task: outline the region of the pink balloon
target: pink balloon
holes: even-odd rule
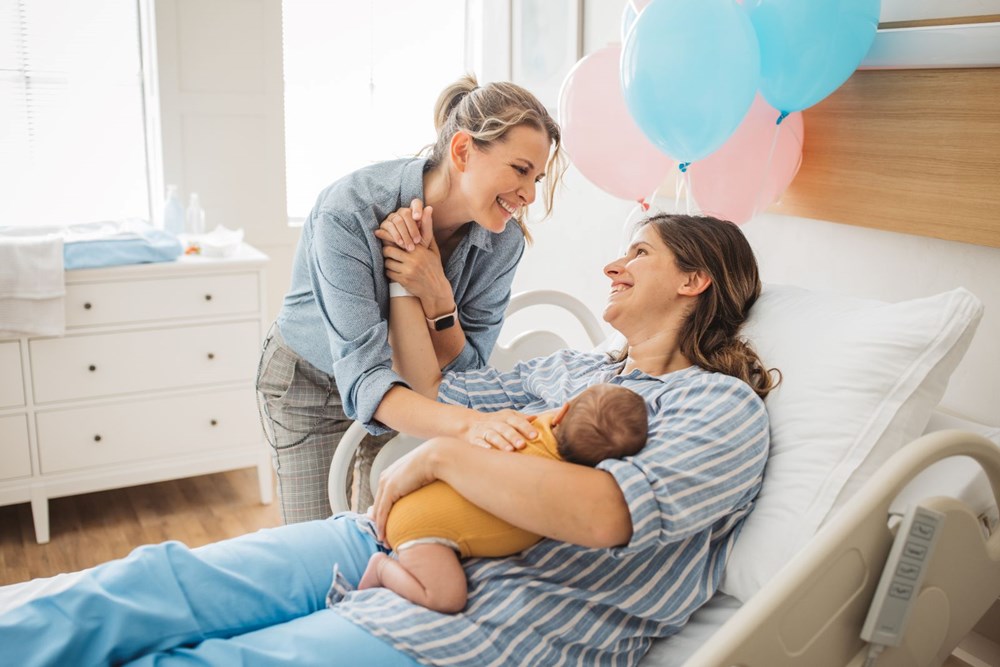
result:
[[[569,73],[563,83],[559,100],[559,114],[564,147],[572,162],[588,180],[612,195],[626,200],[642,200],[650,196],[664,180],[674,164],[672,159],[658,150],[638,128],[627,109],[619,78],[620,46],[614,45],[600,49],[580,60]]]
[[[799,111],[786,117],[779,127],[776,123],[780,114],[758,94],[742,123],[722,147],[707,157],[690,165],[692,195],[703,213],[741,224],[777,201],[790,184],[800,167],[804,134],[803,115]]]

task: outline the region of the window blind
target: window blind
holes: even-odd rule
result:
[[[129,217],[149,218],[148,180],[144,132],[143,83],[139,39],[138,3],[134,0],[0,0],[0,225],[32,226],[119,219]]]

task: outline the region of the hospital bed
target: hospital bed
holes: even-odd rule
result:
[[[967,430],[946,429],[930,432],[897,451],[782,570],[744,604],[722,591],[695,613],[680,634],[657,642],[642,663],[643,667],[780,667],[786,665],[814,667],[861,667],[868,649],[860,634],[901,516],[917,502],[946,516],[900,646],[888,648],[877,658],[877,667],[906,667],[948,664],[976,666],[1000,664],[973,656],[957,646],[967,637],[980,637],[975,628],[987,632],[987,651],[1000,646],[1000,570],[1000,531],[996,515],[1000,497],[1000,431],[936,412],[927,430],[957,426],[989,433],[997,442]],[[513,296],[506,317],[532,307],[558,308],[573,316],[595,350],[614,347],[584,303],[557,291],[532,291]],[[547,329],[531,329],[497,345],[490,362],[497,368],[509,368],[519,361],[567,347],[567,336]],[[350,427],[337,450],[330,470],[329,491],[334,512],[348,508],[347,481],[351,461],[366,432],[357,422]],[[385,445],[373,463],[370,481],[374,490],[380,472],[394,460],[420,444],[420,440],[402,433]]]
[[[787,665],[815,667],[862,667],[866,650],[859,633],[893,540],[894,520],[910,503],[919,502],[946,515],[943,532],[936,545],[901,647],[888,649],[878,658],[877,667],[938,665],[950,657],[963,638],[980,636],[974,627],[1000,645],[1000,628],[984,627],[1000,618],[1000,530],[996,525],[997,500],[1000,496],[1000,447],[988,438],[966,431],[947,430],[928,434],[898,450],[799,552],[746,602],[721,592],[695,613],[680,634],[656,642],[641,664],[645,667],[780,667]],[[507,317],[530,307],[559,308],[575,320],[588,344],[606,351],[617,342],[606,334],[584,303],[559,292],[537,291],[514,296]],[[533,328],[498,344],[491,362],[499,368],[567,346],[568,333]],[[365,435],[362,426],[354,423],[345,435],[333,462],[329,478],[331,505],[335,511],[347,508],[346,479],[353,454]],[[71,585],[80,573],[69,573],[0,588],[0,611]],[[384,446],[373,466],[371,482],[394,459],[420,442],[402,434]],[[948,664],[975,666],[997,664],[971,658]],[[969,423],[936,414],[937,426]],[[545,316],[544,321],[567,321],[566,317]],[[990,435],[1000,441],[1000,429]],[[774,482],[765,474],[765,487]],[[942,460],[960,455],[972,458]]]

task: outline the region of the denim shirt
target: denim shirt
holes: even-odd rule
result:
[[[391,352],[388,342],[389,285],[385,276],[381,243],[373,233],[389,214],[423,196],[424,158],[411,158],[375,164],[361,169],[333,183],[322,192],[304,225],[295,254],[290,287],[276,321],[286,343],[310,364],[334,377],[346,415],[364,423],[368,431],[376,434],[388,431],[372,417],[386,392],[395,384],[407,385],[391,366]],[[459,354],[444,371],[483,368],[496,342],[509,299],[515,270],[524,250],[525,240],[517,223],[510,221],[503,232],[494,235],[474,222],[447,262],[444,273],[453,289],[466,344]]]

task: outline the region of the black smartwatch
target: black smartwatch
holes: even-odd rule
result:
[[[435,318],[425,318],[429,326],[436,331],[442,331],[452,327],[456,324],[458,315],[457,304],[456,308],[451,312]]]

